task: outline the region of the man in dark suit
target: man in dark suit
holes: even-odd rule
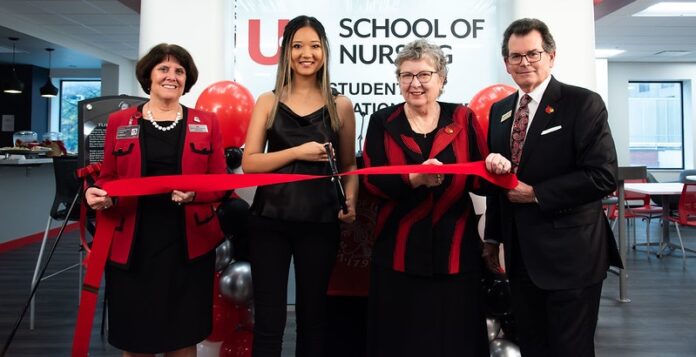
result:
[[[520,181],[517,188],[487,197],[487,205],[484,256],[490,269],[500,269],[498,258],[498,241],[506,246],[506,266],[511,285],[514,315],[517,323],[522,356],[594,356],[594,333],[596,328],[602,282],[610,265],[620,266],[621,262],[613,235],[603,212],[601,199],[615,190],[617,179],[617,156],[607,120],[607,111],[600,96],[586,89],[561,83],[550,75],[555,59],[555,41],[543,21],[532,19],[521,19],[512,23],[504,33],[502,52],[507,71],[520,88],[516,93],[494,104],[490,110],[489,144],[490,152],[501,153],[500,160],[488,160],[487,165],[507,166],[507,157]]]

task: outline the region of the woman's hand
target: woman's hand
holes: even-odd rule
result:
[[[189,203],[193,201],[195,197],[195,192],[192,191],[184,192],[176,190],[172,190],[171,198],[172,202],[179,204],[179,205],[183,203]]]
[[[100,210],[107,209],[113,205],[113,200],[109,197],[107,192],[99,188],[95,187],[91,187],[86,190],[85,195],[85,199],[90,208],[96,210]]]
[[[497,153],[491,153],[486,157],[485,162],[486,170],[491,173],[498,174],[505,174],[510,173],[511,167],[511,162],[506,158],[502,155]]]
[[[415,188],[424,185],[427,187],[433,187],[441,185],[444,180],[444,175],[440,174],[429,174],[413,173],[409,175],[409,179],[413,188]],[[442,165],[444,164],[437,159],[434,158],[426,160],[421,164],[425,165]]]
[[[313,141],[312,142],[308,142],[293,148],[295,152],[295,156],[297,160],[310,161],[328,161],[328,156],[325,149],[323,144]]]
[[[350,223],[348,224],[355,222],[356,218],[356,213],[355,204],[354,200],[350,199],[346,199],[346,203],[348,211],[347,213],[344,213],[342,209],[340,210],[339,211],[338,216],[339,220],[340,220],[345,223]]]

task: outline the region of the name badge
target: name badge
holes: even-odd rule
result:
[[[512,111],[509,111],[507,112],[501,116],[500,122],[503,122],[511,117],[512,113]]]
[[[208,128],[206,124],[190,124],[188,125],[189,129],[189,132],[196,133],[206,133],[208,132]]]
[[[118,139],[122,139],[133,138],[138,137],[139,131],[139,125],[130,125],[128,126],[122,126],[117,129],[117,133],[116,138]]]

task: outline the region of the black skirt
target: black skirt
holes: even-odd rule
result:
[[[390,269],[373,265],[370,280],[370,290],[368,308],[368,356],[380,357],[385,356],[415,357],[430,356],[447,357],[476,356],[485,357],[489,356],[487,333],[482,295],[480,274],[475,273],[426,277],[397,272]]]
[[[184,235],[183,208],[173,203],[170,194],[139,197],[136,231],[127,270],[119,266],[106,265],[106,293],[109,321],[109,343],[124,351],[142,353],[158,353],[172,351],[194,345],[203,340],[211,334],[215,251],[191,261],[187,260],[187,243]],[[154,129],[149,122],[141,122],[145,136],[143,142],[146,161],[144,176],[177,174],[179,145],[182,135],[182,122],[173,130],[164,132]]]

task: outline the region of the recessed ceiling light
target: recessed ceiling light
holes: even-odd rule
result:
[[[696,16],[696,2],[659,2],[633,15],[637,17],[691,17]]]
[[[625,50],[617,49],[595,49],[595,58],[607,58],[612,57],[625,52]]]

